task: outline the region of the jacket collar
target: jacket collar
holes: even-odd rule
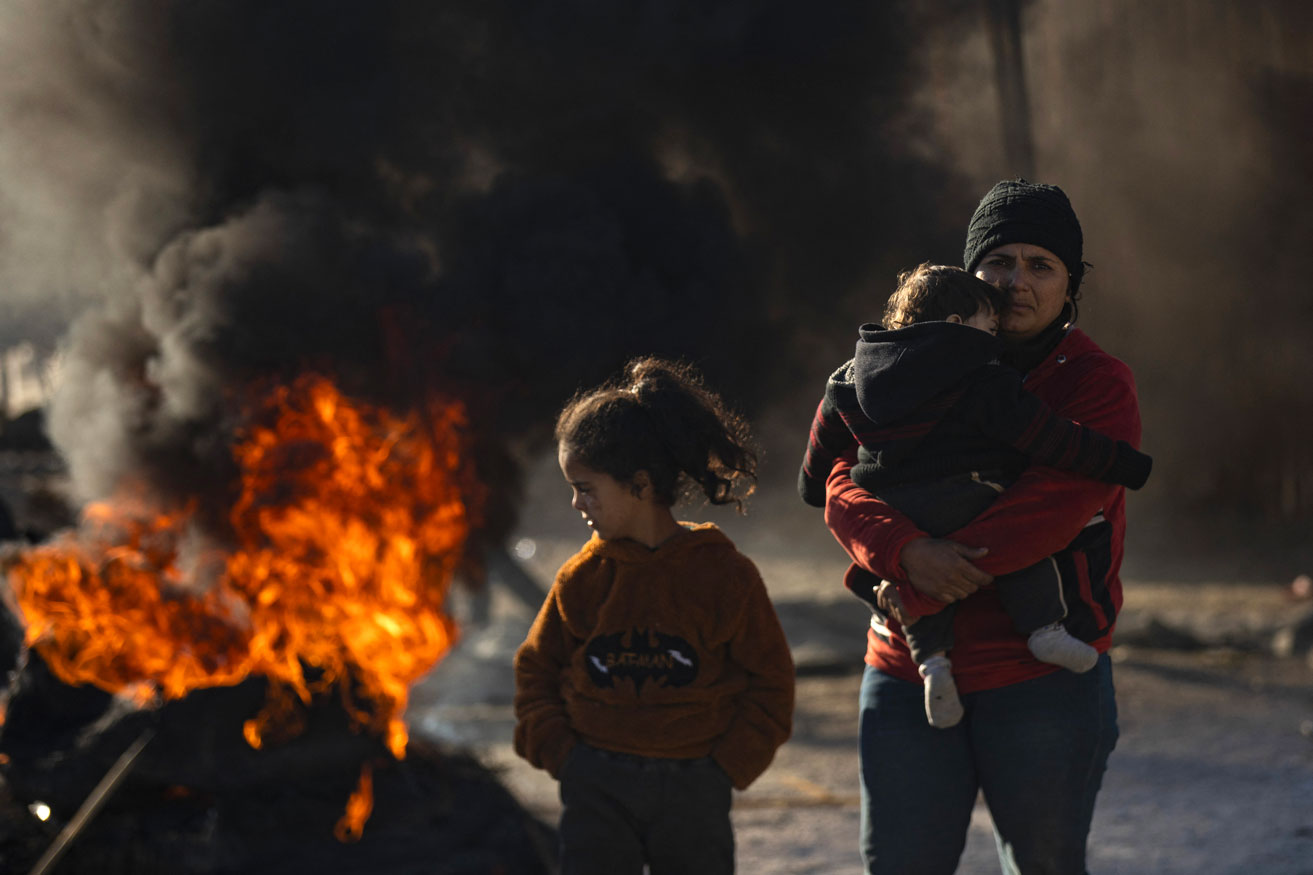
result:
[[[1006,345],[1001,361],[1026,374],[1050,357],[1050,356],[1069,331],[1068,325],[1072,317],[1068,304],[1059,316],[1038,335],[1028,340]]]

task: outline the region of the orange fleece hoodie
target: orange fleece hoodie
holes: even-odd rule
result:
[[[576,742],[611,751],[655,758],[713,757],[740,790],[745,788],[763,772],[790,733],[794,694],[794,668],[788,644],[756,567],[714,524],[691,526],[654,550],[631,540],[606,541],[595,536],[560,569],[555,582],[515,660],[516,688],[514,746],[519,755],[556,777]]]

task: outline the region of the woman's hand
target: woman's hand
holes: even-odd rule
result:
[[[922,595],[947,603],[962,599],[993,580],[993,576],[979,569],[972,562],[988,554],[988,548],[972,548],[947,539],[917,538],[906,543],[901,550],[900,563],[908,582]]]

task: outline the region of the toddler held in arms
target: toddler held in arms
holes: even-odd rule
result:
[[[1129,445],[1064,419],[1024,389],[1020,372],[999,363],[998,320],[1007,303],[1001,290],[959,268],[926,264],[900,275],[897,288],[886,304],[883,325],[861,325],[855,356],[832,373],[813,421],[799,479],[799,492],[808,504],[824,508],[827,478],[836,459],[856,446],[858,460],[850,475],[855,483],[897,509],[932,537],[943,537],[976,518],[1029,465],[1044,465],[1135,489],[1146,483],[1152,460]],[[1071,635],[1061,623],[1068,613],[1056,563],[1049,558],[994,580],[1005,609],[1037,660],[1082,673],[1095,666],[1096,649]],[[954,604],[904,626],[909,648],[925,684],[925,706],[929,723],[940,728],[956,725],[964,714],[951,671]],[[850,577],[847,585],[879,615],[872,621],[879,629],[884,619],[875,595],[880,579],[870,574]]]

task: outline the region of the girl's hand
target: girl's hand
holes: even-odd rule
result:
[[[945,603],[956,601],[966,597],[993,580],[993,576],[975,567],[973,560],[980,559],[988,553],[988,548],[972,548],[947,539],[917,538],[905,544],[901,551],[900,562],[908,582],[921,594]]]

